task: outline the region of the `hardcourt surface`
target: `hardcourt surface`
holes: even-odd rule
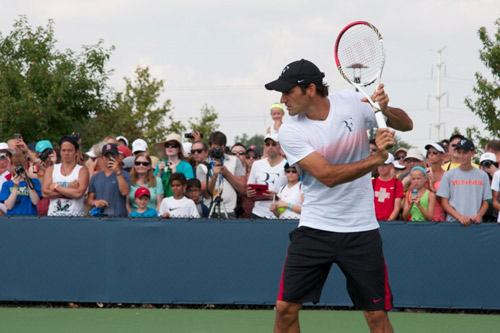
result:
[[[0,332],[49,332],[53,333],[64,332],[105,332],[109,333],[144,332],[203,333],[249,333],[272,332],[275,312],[270,310],[202,310],[180,309],[101,309],[33,308],[0,308]],[[475,315],[427,313],[406,313],[394,312],[389,315],[396,332],[441,332],[500,332],[500,315]],[[358,311],[304,310],[300,312],[301,332],[368,332],[362,312]]]

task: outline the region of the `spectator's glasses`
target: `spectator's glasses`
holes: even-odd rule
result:
[[[245,157],[247,158],[245,159],[252,159],[256,160],[259,158],[255,155],[251,155],[247,154]]]
[[[427,153],[427,157],[430,155],[437,155],[440,153],[437,151],[428,151]]]
[[[284,173],[288,173],[286,174],[291,173],[297,174],[298,173],[297,170],[293,169],[288,169],[284,171],[286,172]]]
[[[269,147],[270,146],[274,146],[272,147],[277,146],[277,143],[275,142],[265,142],[265,146]]]
[[[373,152],[377,152],[378,149],[376,148],[370,148],[370,151]]]
[[[165,148],[179,148],[179,145],[174,143],[166,143],[165,146]]]
[[[454,151],[456,149],[457,145],[458,144],[450,144],[451,147]]]
[[[197,154],[201,154],[204,150],[205,149],[191,149],[190,152],[192,155]]]
[[[0,159],[7,159],[8,157],[7,153],[0,153]]]
[[[142,161],[135,161],[135,166],[139,166],[142,165],[147,167],[150,166],[150,162],[144,161],[146,162]]]
[[[482,162],[481,161],[480,165],[485,168],[488,168],[492,166],[493,164],[494,166],[494,162],[493,162],[489,160],[486,160]]]
[[[397,161],[398,160],[401,160],[405,158],[407,156],[405,155],[398,155],[400,156],[396,156]]]
[[[233,152],[230,154],[234,155],[238,155],[242,156],[246,154],[244,151],[241,151],[237,152]]]

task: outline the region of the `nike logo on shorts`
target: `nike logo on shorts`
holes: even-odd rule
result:
[[[373,303],[377,303],[383,300],[381,299],[383,298],[377,298],[379,299],[375,299],[374,298]]]

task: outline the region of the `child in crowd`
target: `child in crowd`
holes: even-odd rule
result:
[[[174,217],[181,218],[181,217],[188,218],[199,218],[200,216],[193,200],[189,199],[184,196],[184,192],[186,191],[187,183],[185,175],[181,173],[173,173],[169,179],[169,184],[173,194],[173,196],[164,198],[161,203],[160,208],[159,215],[164,218],[169,218]]]
[[[403,186],[402,182],[395,177],[394,157],[390,152],[387,160],[377,168],[378,173],[378,177],[372,179],[372,184],[374,191],[374,201],[376,217],[378,221],[393,221],[398,219],[401,206],[401,201],[404,196]]]
[[[195,178],[193,179],[188,179],[187,182],[186,196],[190,199],[193,200],[196,206],[198,212],[201,217],[208,217],[209,213],[209,208],[205,205],[201,199],[201,181]]]
[[[288,181],[288,184],[281,187],[277,194],[279,200],[270,206],[270,210],[277,216],[282,219],[300,219],[301,207],[304,197],[302,190],[302,183],[300,182],[298,173],[295,167],[291,167],[287,162],[284,167],[286,177]]]
[[[135,203],[137,204],[137,208],[130,213],[128,217],[157,217],[158,213],[155,209],[148,207],[151,198],[151,194],[148,188],[143,187],[139,187],[135,192],[134,197]]]
[[[427,174],[424,168],[420,166],[416,166],[411,169],[410,175],[411,181],[411,190],[407,191],[406,198],[404,202],[403,212],[402,216],[404,220],[419,221],[432,221],[434,213],[436,198],[436,194],[428,190],[425,186],[427,182]]]

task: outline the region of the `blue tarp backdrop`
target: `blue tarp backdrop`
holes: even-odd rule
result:
[[[297,226],[297,221],[267,221],[171,220],[167,221],[145,220],[72,218],[0,218],[0,301],[47,301],[148,303],[274,304],[278,290],[282,267],[288,243],[288,233]],[[389,222],[380,224],[395,307],[468,308],[500,309],[500,227],[495,223],[475,225],[466,228],[457,223],[416,223]],[[352,305],[345,289],[345,279],[335,265],[324,288],[320,304],[340,306]]]

